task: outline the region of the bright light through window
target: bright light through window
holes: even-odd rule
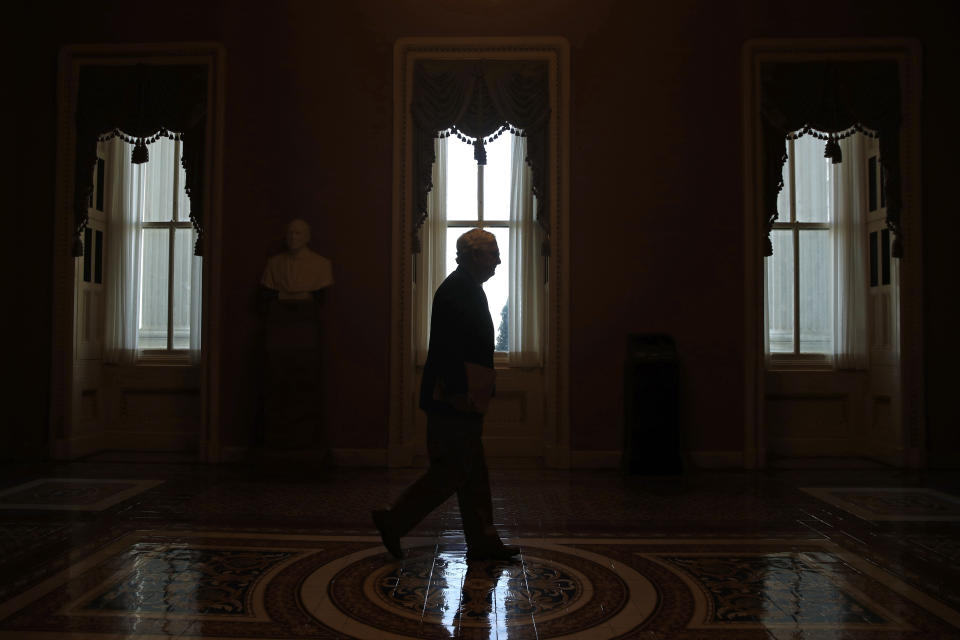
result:
[[[495,344],[499,344],[501,331],[506,331],[505,313],[509,292],[509,222],[512,147],[512,134],[504,133],[499,138],[486,144],[487,164],[481,168],[475,160],[473,147],[453,137],[449,138],[447,157],[447,242],[446,271],[447,275],[456,269],[456,239],[471,228],[480,227],[496,236],[501,259],[495,275],[483,285],[495,331]],[[482,178],[483,206],[479,205],[478,184]]]
[[[823,156],[823,142],[812,136],[804,136],[786,143],[788,159],[783,168],[784,187],[778,198],[778,217],[771,233],[774,254],[766,260],[769,343],[771,353],[792,354],[831,354],[833,350],[833,286],[834,270],[831,232],[834,219],[831,162]]]
[[[150,146],[150,161],[134,166],[134,175],[139,192],[140,214],[140,283],[138,345],[142,350],[185,350],[190,348],[190,304],[196,304],[198,291],[192,289],[199,284],[198,272],[199,262],[193,255],[196,234],[188,218],[189,204],[184,187],[186,176],[180,158],[180,142],[162,138]]]

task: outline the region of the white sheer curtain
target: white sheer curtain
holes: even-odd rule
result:
[[[420,230],[421,248],[417,265],[418,269],[413,295],[414,357],[417,364],[421,365],[425,363],[428,346],[433,295],[446,275],[446,246],[447,232],[446,228],[447,178],[446,174],[448,137],[434,140],[436,160],[433,166],[432,182],[433,186],[428,198],[428,216]]]
[[[764,317],[764,353],[767,364],[777,353],[822,353],[832,357],[838,369],[862,369],[867,367],[866,248],[865,214],[868,190],[863,135],[857,134],[840,141],[843,161],[835,165],[823,157],[823,142],[811,136],[803,136],[794,141],[793,152],[784,166],[784,187],[778,198],[779,217],[771,235],[774,254],[765,260],[764,287],[767,296]],[[830,228],[799,227],[795,245],[794,230],[790,228],[792,211],[796,221]],[[793,308],[795,299],[799,301],[799,314]],[[800,272],[794,277],[795,264]],[[800,249],[795,260],[795,246]],[[795,297],[794,286],[800,287]],[[799,328],[794,326],[799,316]]]
[[[539,253],[543,233],[534,217],[534,201],[530,168],[526,162],[526,138],[513,135],[512,140],[511,194],[510,203],[510,231],[509,264],[513,267],[509,277],[509,302],[508,309],[509,331],[509,363],[514,366],[538,366],[542,364],[542,306],[544,294],[543,266]]]
[[[840,141],[843,161],[833,167],[833,197],[835,205],[834,248],[836,262],[834,338],[836,365],[838,369],[864,369],[868,367],[867,300],[866,213],[868,198],[868,180],[864,149],[864,136],[858,133]]]
[[[105,317],[104,362],[124,365],[136,360],[139,319],[139,286],[140,245],[139,238],[139,176],[130,161],[132,146],[116,137],[108,141],[99,143],[99,150],[107,165],[106,203],[107,209],[106,250],[104,258]]]
[[[187,351],[191,363],[199,362],[201,346],[201,306],[202,258],[192,255],[196,232],[191,228],[176,228],[174,256],[170,254],[170,227],[142,229],[140,221],[172,225],[175,197],[181,225],[185,227],[189,212],[189,201],[184,191],[185,175],[176,153],[174,141],[164,138],[150,145],[150,162],[137,165],[130,163],[132,146],[117,137],[99,144],[108,168],[107,201],[107,249],[105,259],[105,362],[123,364],[134,362],[143,349],[166,349],[169,324],[168,287],[173,286],[173,349]],[[171,258],[174,262],[174,276],[171,284],[169,268]],[[175,180],[175,171],[179,171],[179,178]]]

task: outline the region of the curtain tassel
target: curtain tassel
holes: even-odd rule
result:
[[[143,164],[148,162],[149,156],[147,146],[142,138],[136,141],[132,154],[132,158],[131,160],[132,164]]]
[[[827,141],[824,152],[824,157],[830,159],[832,164],[838,164],[842,162],[842,153],[839,145],[835,138],[830,137]]]
[[[478,165],[487,165],[487,156],[482,137],[478,137],[474,143],[474,159],[477,161]]]

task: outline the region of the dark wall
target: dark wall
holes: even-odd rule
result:
[[[857,2],[837,0],[778,9],[760,1],[734,3],[680,2],[658,3],[564,0],[475,0],[242,3],[175,1],[161,11],[126,2],[55,3],[22,20],[14,73],[21,109],[17,129],[19,206],[13,229],[31,243],[16,243],[7,259],[31,266],[12,292],[30,311],[13,354],[28,374],[18,386],[5,450],[42,451],[49,386],[50,289],[56,142],[56,57],[60,45],[80,42],[211,41],[223,43],[227,56],[223,215],[223,356],[221,417],[226,444],[248,443],[257,413],[259,320],[253,295],[265,258],[279,249],[282,223],[297,215],[313,224],[314,248],[334,261],[336,282],[326,298],[327,421],[331,446],[357,448],[387,446],[392,152],[392,46],[397,37],[436,35],[561,35],[571,42],[572,101],[571,108],[571,416],[574,449],[617,449],[621,415],[620,376],[626,333],[664,330],[677,338],[684,374],[684,424],[687,449],[734,450],[743,447],[744,391],[744,327],[740,53],[743,42],[752,37],[823,36],[912,36],[924,44],[924,125],[927,403],[932,446],[960,451],[954,426],[960,422],[949,367],[959,356],[954,336],[960,293],[950,238],[953,126],[958,111],[954,83],[960,55],[955,39],[956,11],[932,4],[883,0],[866,16]]]

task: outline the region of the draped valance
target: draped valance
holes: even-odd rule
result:
[[[902,256],[902,237],[900,225],[901,200],[900,151],[899,129],[901,122],[900,90],[898,66],[895,61],[824,61],[799,63],[789,62],[766,63],[761,66],[761,111],[764,152],[763,184],[766,238],[765,256],[773,255],[770,232],[777,217],[777,196],[783,186],[782,171],[787,158],[785,140],[799,132],[820,132],[826,140],[825,155],[835,163],[843,161],[836,141],[866,128],[879,137],[880,159],[884,169],[882,187],[885,191],[887,207],[887,225],[894,237],[892,251],[895,257]]]
[[[148,145],[163,136],[182,140],[182,162],[186,175],[186,192],[190,201],[190,219],[198,233],[195,254],[202,255],[204,224],[203,208],[205,137],[207,102],[207,67],[198,65],[163,66],[139,64],[110,66],[85,66],[80,69],[77,109],[76,113],[77,143],[74,199],[76,227],[73,250],[74,255],[83,255],[81,235],[87,223],[87,204],[93,189],[92,178],[98,140],[117,135],[134,145],[132,161],[138,164],[149,160]]]
[[[533,193],[537,199],[537,219],[545,231],[549,234],[548,177],[549,116],[548,63],[535,61],[473,60],[420,60],[415,63],[411,104],[413,128],[413,252],[419,253],[419,230],[427,215],[428,194],[432,188],[432,166],[435,160],[434,139],[441,136],[453,134],[472,143],[475,149],[474,155],[480,165],[486,162],[485,141],[507,129],[527,139],[527,161],[531,168]]]

